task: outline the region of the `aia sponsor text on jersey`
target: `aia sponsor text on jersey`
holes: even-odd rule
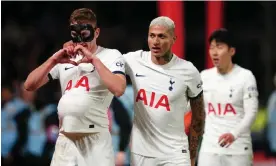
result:
[[[162,95],[158,94],[155,92],[148,92],[144,89],[140,89],[137,94],[136,98],[136,102],[141,102],[145,105],[150,107],[158,109],[158,108],[162,107],[166,109],[166,111],[170,111],[170,107],[169,100],[167,95]]]
[[[230,114],[235,115],[237,114],[235,109],[233,105],[229,103],[224,104],[218,103],[208,103],[208,115],[217,115],[221,116],[228,115]]]

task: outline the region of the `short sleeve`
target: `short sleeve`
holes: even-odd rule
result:
[[[129,68],[130,62],[130,57],[132,53],[133,52],[128,52],[130,53],[123,54],[123,55],[125,62],[125,72],[128,76],[130,72],[130,66]]]
[[[60,64],[58,64],[54,66],[50,71],[48,75],[49,79],[51,80],[55,79],[59,79],[60,78],[59,65]]]
[[[115,61],[113,61],[113,62],[109,67],[110,71],[115,74],[120,74],[125,75],[125,61],[122,55],[120,55],[122,54],[118,52],[119,55],[116,57]]]
[[[137,58],[135,57],[139,57],[137,56],[142,55],[143,51],[144,50],[138,50],[133,52],[129,52],[125,54],[123,54],[123,55],[125,62],[125,72],[127,75],[131,75],[131,66],[135,65]]]
[[[200,94],[203,92],[202,87],[202,82],[200,74],[196,67],[195,68],[192,64],[190,79],[187,81],[188,87],[187,94],[189,98],[195,98]]]

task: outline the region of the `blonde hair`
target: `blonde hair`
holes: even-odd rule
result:
[[[152,20],[149,27],[159,25],[159,26],[163,26],[167,28],[171,31],[174,32],[175,28],[175,24],[173,20],[168,17],[164,16],[159,16],[161,17],[158,17]]]

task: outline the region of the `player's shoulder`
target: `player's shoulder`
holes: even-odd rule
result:
[[[173,55],[176,57],[175,64],[174,66],[178,66],[183,68],[193,70],[197,70],[197,69],[192,62],[178,57],[179,56]]]
[[[186,60],[183,59],[176,56],[176,58],[174,68],[177,67],[175,68],[180,68],[185,74],[186,75],[187,73],[192,75],[197,74],[199,74],[199,72],[195,65],[190,61]]]
[[[202,70],[200,74],[201,74],[202,79],[208,77],[209,77],[216,73],[216,68],[214,67],[211,68]]]
[[[249,81],[248,79],[252,80],[250,79],[255,79],[255,77],[252,71],[243,67],[239,66],[240,65],[235,64],[236,72],[238,73],[239,77],[243,78],[247,78],[246,79],[242,79],[242,80]]]
[[[101,59],[101,58],[106,59],[104,58],[111,59],[115,59],[123,55],[121,53],[119,50],[115,49],[107,48],[99,46],[98,45],[97,53],[97,57]]]
[[[127,60],[132,60],[145,59],[147,56],[148,58],[149,52],[150,51],[138,50],[137,51],[133,51],[123,54],[123,57]]]

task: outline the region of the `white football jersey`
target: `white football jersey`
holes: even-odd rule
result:
[[[152,62],[150,52],[140,50],[135,52],[131,52],[123,55],[126,63],[126,73],[131,78],[134,90],[134,119],[131,140],[131,152],[145,156],[156,157],[185,153],[189,153],[188,139],[184,131],[184,114],[188,111],[187,108],[188,98],[196,97],[202,92],[200,75],[198,71],[192,63],[179,58],[175,54],[170,62],[164,65],[157,65]]]
[[[108,130],[108,122],[107,111],[109,107],[113,97],[113,95],[107,88],[103,83],[97,71],[93,65],[88,63],[84,63],[76,66],[69,64],[58,64],[49,72],[50,76],[54,79],[59,79],[61,87],[62,92],[62,96],[58,104],[58,113],[61,126],[61,131],[70,132],[89,133],[94,132],[98,132],[104,130]],[[111,72],[125,74],[125,69],[123,57],[119,51],[115,49],[109,49],[98,46],[96,53],[96,55],[101,61]]]
[[[252,72],[235,64],[231,72],[225,75],[218,74],[216,67],[202,71],[201,76],[203,83],[203,87],[204,97],[206,116],[205,127],[201,149],[202,152],[208,152],[220,154],[252,154],[252,146],[251,141],[250,130],[243,132],[228,148],[222,147],[218,144],[219,137],[223,134],[235,131],[237,127],[241,127],[243,119],[245,115],[245,101],[253,100],[252,104],[257,106],[251,108],[255,108],[247,111],[253,112],[257,112],[256,108],[257,109],[258,102],[257,98],[258,94],[255,77]]]

